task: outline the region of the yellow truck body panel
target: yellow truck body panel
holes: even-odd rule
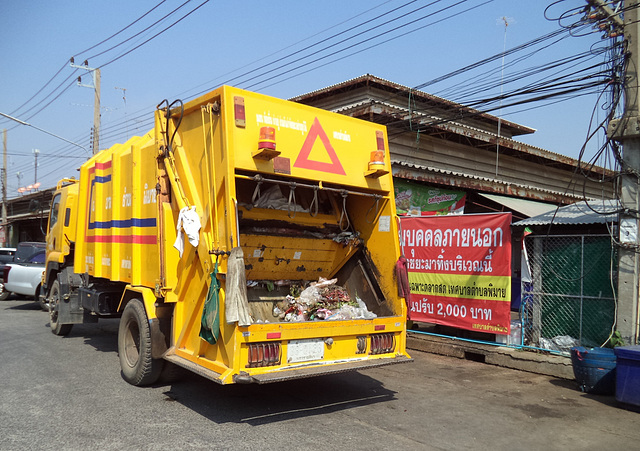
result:
[[[102,278],[153,287],[157,281],[159,256],[157,252],[158,235],[156,198],[155,149],[153,138],[148,134],[142,137],[135,137],[126,142],[101,152],[82,165],[80,175],[81,183],[78,202],[86,207],[78,210],[79,235],[76,244],[75,271]]]
[[[162,329],[166,345],[160,356],[221,383],[274,381],[411,360],[406,352],[406,304],[398,294],[394,269],[400,254],[386,127],[330,112],[230,87],[224,86],[182,106],[164,105],[156,111],[154,130],[102,151],[82,165],[78,192],[73,271],[93,280],[96,286],[116,284],[124,288],[116,309],[121,312],[132,298],[142,300],[149,321],[164,317],[170,324]],[[296,297],[311,283],[333,278],[352,306],[365,307],[368,316],[326,320],[303,313]],[[242,293],[240,307],[247,309],[249,320],[227,321],[230,310],[237,308],[235,293],[228,284],[238,274],[231,259],[236,249],[242,249]],[[213,292],[218,301],[219,335],[215,341],[201,338],[203,314]],[[184,212],[192,209],[201,224],[192,243],[184,225],[184,252],[174,247]],[[283,313],[296,307],[299,315],[294,321]]]

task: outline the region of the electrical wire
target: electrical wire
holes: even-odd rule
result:
[[[159,19],[137,33],[118,43],[100,52],[95,54],[87,58],[91,60],[99,56],[101,56],[125,44],[135,38],[141,35],[147,31],[153,28],[167,19],[190,2],[192,0],[188,0],[183,3]],[[169,27],[151,38],[152,39],[168,29]],[[184,15],[180,20],[181,20],[188,15]],[[190,12],[189,14],[199,8],[199,7]],[[133,24],[133,23],[126,27],[127,28]],[[127,54],[126,52],[122,57]],[[201,6],[207,2],[204,2]],[[176,21],[172,26],[175,25]],[[146,40],[143,44],[147,42]]]
[[[320,31],[271,53],[251,62],[220,75],[216,78],[200,84],[195,87],[177,94],[173,97],[180,98],[186,96],[192,90],[196,90],[206,86],[217,86],[220,84],[225,84],[225,82],[219,82],[216,80],[224,80],[234,73],[245,69],[281,53],[286,50],[297,47],[300,44],[312,39],[351,21],[381,7],[383,5],[391,2],[393,0],[387,0],[346,19]],[[413,0],[395,9],[398,10],[418,0]],[[194,95],[189,95],[189,99],[195,97],[206,91],[199,91],[199,93]],[[320,43],[325,41],[329,38],[324,38],[313,45],[320,45]],[[286,56],[289,57],[294,54],[301,53],[297,51]],[[379,16],[389,15],[389,11]],[[362,23],[355,27],[363,26]],[[236,77],[243,76],[242,74]]]
[[[117,61],[151,41],[173,27],[180,22],[185,19],[192,14],[209,2],[209,0],[206,0],[171,24],[149,38],[140,44],[125,52],[113,58],[107,62],[100,65],[99,67],[103,68]]]
[[[267,88],[326,66],[348,58],[355,55],[379,46],[400,38],[433,25],[441,23],[449,19],[454,18],[462,13],[471,11],[495,0],[488,0],[480,4],[471,7],[463,11],[455,13],[430,23],[389,38],[385,41],[373,44],[337,58],[331,60],[320,65],[309,67],[303,71],[289,75],[285,78],[281,78],[267,85],[263,85],[261,89]],[[282,73],[281,75],[288,74],[293,71],[305,67],[309,66],[314,63],[336,55],[350,48],[356,47],[370,40],[370,38],[343,49],[338,50],[328,55],[316,59],[306,64],[301,65]],[[250,89],[254,88],[265,81],[273,80],[276,76],[272,76],[267,79],[247,87]]]
[[[51,103],[59,98],[64,92],[68,90],[69,86],[60,91],[62,85],[76,76],[77,68],[74,72],[61,82],[43,98],[38,102],[25,111],[21,113],[22,116],[34,110],[53,96],[53,99],[40,108],[25,120],[29,120],[44,111]],[[109,61],[98,67],[103,67],[116,61],[136,50],[170,29],[206,4],[210,0],[206,0],[189,11],[177,20],[140,44],[116,56]],[[130,28],[163,4],[167,0],[163,0],[151,9],[122,29],[96,44],[82,51],[75,54],[74,57],[77,57],[88,51],[93,49],[106,42]],[[133,36],[118,43],[106,50],[91,56],[96,57],[104,54],[120,46],[129,41],[133,38],[150,29],[173,14],[192,0],[188,0],[167,14],[162,18]],[[25,102],[19,107],[14,110],[12,114],[20,110],[36,98],[63,70],[67,66],[66,62],[47,83]]]
[[[123,28],[114,33],[108,37],[86,49],[79,52],[74,55],[74,59],[85,53],[107,42],[115,37],[119,35],[140,21],[159,7],[166,2],[166,0],[162,0],[152,8],[146,12],[141,16]],[[174,12],[178,9],[185,5],[184,4],[174,10]],[[90,59],[98,55],[94,55],[88,58]]]
[[[290,72],[303,68],[308,65],[329,59],[334,57],[333,63],[343,58],[334,59],[336,56],[365,42],[369,42],[374,38],[388,37],[389,33],[391,33],[418,21],[423,19],[429,16],[424,16],[402,25],[388,30],[383,30],[375,36],[351,45],[347,47],[343,47],[349,41],[360,36],[364,37],[366,33],[380,29],[381,24],[368,28],[364,31],[346,37],[348,32],[363,28],[365,24],[373,23],[374,20],[388,16],[393,12],[407,6],[414,2],[407,2],[400,6],[378,15],[373,19],[369,19],[342,32],[335,33],[328,38],[308,46],[301,50],[271,62],[270,65],[263,65],[259,67],[271,67],[277,62],[282,62],[286,59],[291,59],[292,54],[299,57],[286,64],[295,64],[295,62],[301,62],[321,52],[334,51],[329,55],[325,55],[305,64],[289,70],[276,74],[273,73],[274,68],[266,72],[264,77],[259,78],[255,78],[255,82],[263,86],[267,83],[272,82],[280,82],[284,79],[288,79],[294,76]],[[523,88],[519,89],[515,89],[506,93],[508,99],[512,99],[512,107],[529,106],[536,103],[539,104],[542,102],[552,103],[564,98],[569,99],[582,94],[586,91],[598,88],[597,80],[591,80],[592,84],[587,84],[588,78],[582,80],[560,80],[554,85],[550,83],[546,86],[540,85],[527,89]],[[107,136],[111,136],[116,137],[124,133],[118,127],[116,123],[102,127],[101,137],[103,137],[102,142],[106,142]],[[510,50],[510,55],[532,47],[542,42],[548,42],[549,37],[543,36],[535,40]],[[302,56],[305,50],[317,49],[321,43],[328,43],[329,39],[334,39],[339,36],[346,36],[343,39],[330,45],[326,45],[317,50],[313,53]],[[146,117],[146,113],[138,115],[134,113],[132,116],[123,121],[119,121],[120,124],[131,124],[140,119]],[[562,33],[568,30],[576,30],[580,27],[574,24],[569,27],[553,33],[552,36],[557,36],[557,40],[565,37]],[[477,100],[471,104],[480,106],[485,105],[491,100],[491,97],[484,97]],[[113,62],[139,47],[137,45],[135,48],[116,56],[117,57],[99,67],[102,67]],[[387,21],[383,24],[389,24],[400,19],[405,19],[410,17],[405,14]],[[448,18],[455,17],[466,11],[460,11],[454,12]],[[473,101],[473,92],[467,91],[465,94]],[[109,40],[109,38],[94,46],[90,47],[87,51],[98,47],[98,45]],[[397,37],[392,37],[375,45],[380,45],[385,43]],[[451,3],[447,8],[451,8],[464,2]],[[460,71],[460,74],[469,72],[472,68],[468,67],[464,70]],[[417,88],[426,86],[435,81],[431,81],[418,86]],[[151,123],[151,119],[143,120],[144,124]],[[519,101],[514,101],[517,96],[524,98]],[[504,54],[498,54],[495,58],[502,58]],[[283,69],[291,67],[289,66],[279,65]],[[500,99],[496,97],[492,97],[494,102]],[[479,68],[483,63],[482,61],[477,63]],[[167,26],[161,33],[171,28]],[[114,50],[117,46],[112,46],[110,50]],[[315,69],[308,69],[304,72],[307,72]],[[450,73],[445,78],[451,78]],[[433,2],[428,5],[435,4],[439,2]],[[197,9],[195,7],[189,14]],[[413,9],[414,12],[421,8]],[[119,32],[111,36],[119,35]],[[552,69],[544,69],[549,72]],[[369,50],[373,45],[367,47]],[[252,87],[258,85],[253,83]],[[176,25],[177,21],[171,25]],[[150,40],[146,40],[142,45]],[[437,13],[429,13],[432,15]],[[488,64],[487,60],[484,64]]]

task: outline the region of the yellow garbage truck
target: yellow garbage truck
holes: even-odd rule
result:
[[[156,108],[154,128],[144,136],[137,136],[98,153],[81,166],[79,178],[61,180],[53,197],[48,227],[46,265],[40,293],[49,307],[51,331],[60,336],[69,334],[74,324],[119,317],[118,352],[124,380],[134,385],[149,385],[182,367],[222,384],[271,382],[411,361],[406,351],[406,303],[398,289],[396,267],[400,254],[386,127],[225,85],[188,103],[163,101]]]

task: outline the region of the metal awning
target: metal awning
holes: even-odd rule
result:
[[[514,210],[528,217],[532,217],[544,214],[556,209],[558,205],[524,199],[484,193],[478,193],[479,195],[492,201],[500,204],[512,210]]]
[[[573,225],[596,224],[603,224],[609,222],[617,222],[618,213],[621,208],[619,201],[615,200],[597,200],[599,201],[581,202],[561,207],[555,211],[555,210],[533,217],[519,221],[513,224],[515,226],[531,226],[555,224],[556,225]]]

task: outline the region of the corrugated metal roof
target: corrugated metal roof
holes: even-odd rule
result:
[[[525,199],[510,197],[484,193],[477,193],[481,196],[498,203],[508,208],[516,211],[530,217],[540,215],[556,209],[557,205]]]
[[[512,138],[509,138],[487,130],[472,126],[456,121],[446,120],[442,117],[417,111],[387,102],[376,100],[366,100],[335,108],[330,111],[340,113],[353,109],[371,105],[380,105],[390,110],[394,110],[406,115],[413,115],[414,118],[424,118],[435,122],[435,124],[442,123],[442,124],[453,123],[458,127],[493,138],[499,138],[502,144],[509,143],[515,143],[526,148],[535,150],[539,153],[544,152],[548,157],[552,156],[556,159],[566,161],[573,164],[574,166],[578,164],[578,160],[532,145],[523,143]]]
[[[576,199],[580,196],[569,193],[563,193],[534,186],[520,184],[498,180],[493,178],[483,177],[471,174],[455,171],[448,170],[422,165],[416,164],[394,159],[391,159],[391,164],[394,165],[416,169],[421,171],[434,172],[447,175],[488,182],[494,185],[500,185],[520,188],[553,195],[561,198]],[[592,201],[596,201],[593,198]]]
[[[357,83],[370,81],[384,85],[396,90],[409,93],[433,100],[443,105],[447,105],[459,108],[466,108],[470,111],[479,111],[455,102],[381,78],[370,74],[366,74],[310,92],[288,99],[294,101],[299,102],[309,98],[323,94],[329,94],[340,89]],[[501,146],[507,143],[506,147],[525,153],[575,167],[578,165],[578,161],[570,157],[532,145],[523,143],[500,135]],[[440,117],[424,114],[418,111],[411,111],[412,115],[447,124],[451,123],[462,129],[484,134],[491,138],[496,138],[498,135],[487,130],[475,128],[458,121],[446,121]],[[331,111],[339,112],[376,103],[388,108],[394,108],[402,113],[409,114],[409,109],[378,100],[370,99],[349,105],[336,108]],[[500,118],[503,127],[511,129],[513,136],[534,133],[535,129]],[[480,113],[483,118],[498,122],[499,118],[487,113]],[[597,167],[593,167],[593,171],[598,173],[605,172],[610,172],[610,170]]]
[[[419,90],[369,74],[360,76],[300,95],[290,98],[291,101],[298,102],[304,99],[326,93],[356,83],[369,81],[390,87],[399,91],[404,91],[428,99],[434,100],[441,104],[463,109],[474,112],[478,115],[493,121],[499,121],[498,117],[493,115],[435,95]],[[501,118],[500,119],[502,126],[520,130],[520,134],[530,134],[535,132],[535,129]]]
[[[576,159],[532,145],[523,143],[512,138],[509,138],[491,131],[472,126],[456,121],[446,120],[442,117],[417,111],[387,102],[369,99],[338,107],[331,109],[332,112],[347,114],[350,110],[359,108],[368,107],[374,108],[378,106],[390,111],[394,111],[407,117],[412,116],[415,121],[425,120],[429,121],[436,128],[446,129],[465,136],[472,136],[490,142],[499,138],[501,146],[519,151],[528,154],[537,156],[575,167],[580,163]],[[597,173],[608,170],[594,166],[592,169]],[[461,130],[455,130],[451,129],[452,124],[455,128]]]
[[[607,222],[617,222],[618,218],[618,212],[621,208],[618,200],[598,200],[596,201],[580,202],[562,207],[540,215],[519,221],[513,224],[515,226],[529,226],[554,224],[559,225],[603,224]]]

